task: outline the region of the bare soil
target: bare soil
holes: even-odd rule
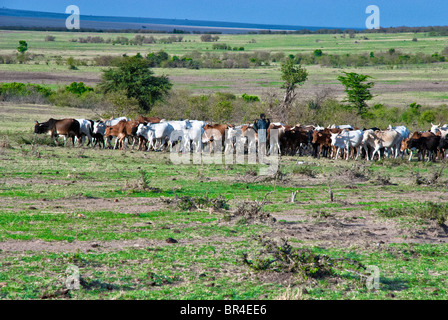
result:
[[[131,214],[145,213],[155,211],[166,209],[166,207],[161,200],[150,198],[122,198],[118,199],[108,198],[90,198],[83,197],[79,198],[69,198],[53,200],[42,199],[38,200],[23,200],[15,198],[3,198],[0,206],[0,210],[7,211],[16,211],[29,209],[31,206],[36,210],[40,210],[43,212],[79,212],[88,210],[89,211],[107,211]]]
[[[101,79],[101,74],[88,72],[82,72],[74,74],[69,72],[65,73],[61,72],[22,72],[0,71],[0,82],[11,82],[34,83],[59,84],[68,84],[72,82],[83,82],[88,85],[93,85],[99,83]]]
[[[14,240],[8,240],[0,243],[0,250],[7,252],[43,251],[52,252],[101,252],[123,250],[127,248],[134,248],[152,250],[158,247],[173,245],[191,245],[215,242],[225,242],[229,239],[218,235],[217,237],[212,237],[200,239],[181,239],[175,244],[166,242],[165,240],[152,240],[146,239],[124,240],[98,241],[78,241],[68,242],[56,241],[48,242],[41,240],[32,240],[28,241]],[[232,237],[232,241],[240,241],[244,238]]]

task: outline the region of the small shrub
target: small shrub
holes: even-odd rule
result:
[[[439,225],[443,225],[446,221],[448,214],[448,204],[444,203],[437,203],[426,201],[427,202],[418,203],[411,205],[397,207],[379,208],[379,215],[383,217],[390,218],[398,217],[407,216],[424,219],[435,220]]]
[[[55,36],[49,35],[48,34],[45,38],[46,43],[47,42],[50,42],[55,41]]]
[[[91,87],[86,86],[83,82],[72,82],[70,85],[65,87],[65,91],[75,94],[79,96],[87,92],[95,90]]]
[[[292,171],[294,174],[298,174],[308,176],[314,178],[317,176],[317,172],[314,169],[307,165],[303,166],[298,166],[294,167]]]
[[[224,209],[225,210],[230,209],[226,199],[222,196],[218,196],[217,198],[209,198],[207,193],[207,195],[203,197],[193,197],[185,196],[179,197],[176,195],[174,202],[179,210],[186,211],[196,210],[204,208],[212,208],[218,210]]]
[[[346,268],[351,268],[355,273],[362,272],[366,269],[362,264],[355,260],[347,259],[346,258],[338,259],[331,258],[326,255],[315,254],[309,249],[304,248],[302,249],[294,248],[288,244],[287,240],[283,239],[279,241],[258,237],[257,240],[262,244],[262,249],[257,253],[253,259],[250,259],[246,253],[242,253],[242,263],[253,269],[259,271],[271,271],[287,273],[294,273],[303,279],[314,278],[318,279],[333,276],[337,276],[336,271],[351,271]]]
[[[0,148],[9,149],[11,148],[11,146],[8,136],[4,136],[0,138]]]

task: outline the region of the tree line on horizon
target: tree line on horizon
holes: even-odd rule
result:
[[[256,30],[248,30],[245,34],[346,34],[369,33],[429,33],[430,36],[448,36],[448,26],[429,26],[413,27],[401,26],[399,27],[381,27],[377,29],[333,28],[324,28],[315,30],[305,29],[307,28],[296,30],[273,30],[269,29],[254,31]],[[66,27],[62,27],[12,26],[0,26],[0,30],[13,30],[36,31],[72,32],[77,33],[89,32],[104,33],[145,33],[178,34],[222,34],[222,31],[203,31],[195,30],[191,31],[173,28],[175,29],[169,31],[165,30],[152,30],[144,28],[136,29],[106,29],[90,28],[72,29],[68,30]]]

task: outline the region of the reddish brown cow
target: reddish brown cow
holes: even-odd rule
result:
[[[107,137],[112,136],[117,137],[117,139],[114,148],[115,149],[117,148],[117,144],[120,149],[124,149],[124,140],[129,137],[135,136],[137,128],[140,122],[136,121],[129,121],[123,120],[114,126],[106,127],[105,136]]]
[[[328,151],[327,152],[327,157],[331,157],[336,152],[335,147],[331,145],[331,133],[341,133],[343,129],[333,128],[334,129],[325,128],[324,130],[320,131],[313,131],[312,141],[314,152],[314,156],[320,158],[320,157],[323,151],[325,156],[325,154],[324,150]],[[319,152],[317,152],[317,147],[319,147]]]
[[[258,139],[258,135],[254,128],[247,125],[241,126],[242,136],[244,139],[245,137],[248,145],[248,150],[255,150],[257,141]]]
[[[204,133],[202,135],[202,143],[209,143],[210,147],[210,152],[212,152],[213,146],[214,143],[218,143],[219,151],[225,143],[226,137],[225,133],[228,128],[234,126],[227,124],[217,124],[209,125],[211,124],[206,124],[203,129],[204,129]],[[219,145],[219,141],[221,141],[221,145]],[[226,145],[226,149],[227,151],[227,147]]]
[[[269,150],[268,154],[271,154],[275,147],[277,149],[276,152],[281,153],[281,149],[280,142],[282,139],[284,135],[286,130],[291,130],[292,128],[291,126],[285,125],[276,125],[271,123],[269,127],[266,131],[266,143],[267,147],[269,144]],[[278,143],[275,145],[271,146],[270,143],[270,133],[271,129],[275,129],[278,130]]]
[[[159,122],[163,119],[156,117],[149,117],[141,116],[141,115],[134,121],[138,121],[140,125],[140,123],[161,123]]]
[[[46,122],[40,123],[36,120],[35,125],[34,133],[38,134],[42,134],[49,133],[52,139],[57,139],[59,135],[64,135],[64,145],[65,147],[67,138],[72,138],[72,143],[74,147],[74,143],[75,137],[81,138],[80,131],[80,125],[78,121],[74,119],[68,118],[70,119],[64,119],[58,120],[51,118]]]

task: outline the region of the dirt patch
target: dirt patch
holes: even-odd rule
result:
[[[245,239],[241,237],[226,237],[218,236],[216,237],[212,237],[196,239],[177,239],[178,243],[170,243],[165,240],[154,240],[146,239],[124,240],[100,241],[74,241],[70,243],[68,242],[56,241],[48,242],[41,240],[32,240],[28,241],[14,240],[8,240],[0,243],[0,250],[7,252],[20,252],[31,251],[38,252],[42,251],[49,252],[101,252],[125,250],[131,248],[153,250],[154,247],[160,247],[174,245],[193,245],[214,242],[228,242],[230,238],[233,241],[241,241]]]
[[[101,74],[97,73],[93,73],[85,72],[73,74],[64,72],[22,72],[0,71],[0,82],[11,82],[32,83],[36,83],[57,84],[61,83],[68,84],[72,82],[83,82],[88,85],[93,85],[99,83],[101,79]]]
[[[43,213],[48,212],[79,212],[88,210],[89,211],[107,211],[132,214],[145,213],[154,211],[163,210],[168,208],[163,202],[158,199],[150,198],[121,198],[115,199],[111,198],[89,198],[84,197],[80,198],[48,200],[44,199],[36,200],[22,200],[14,198],[3,198],[0,205],[0,209],[6,209],[15,210],[15,211],[28,209],[30,205]]]
[[[270,235],[276,237],[285,237],[296,241],[300,241],[300,245],[306,244],[321,245],[328,247],[349,247],[355,245],[367,246],[391,243],[448,243],[448,228],[432,222],[430,222],[429,227],[421,228],[404,227],[395,220],[389,219],[379,219],[375,212],[359,211],[355,210],[347,212],[324,212],[312,214],[305,214],[303,210],[291,211],[285,213],[272,215],[278,220],[277,225],[277,230]]]

